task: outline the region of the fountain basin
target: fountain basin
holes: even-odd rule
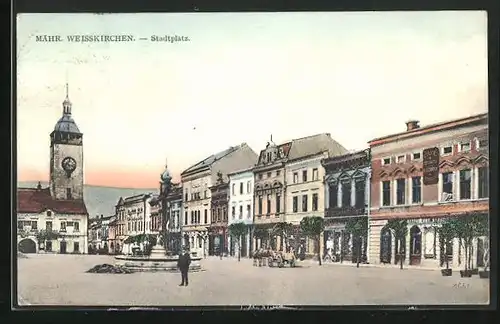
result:
[[[115,264],[126,268],[132,271],[137,272],[179,272],[179,269],[177,268],[178,256],[163,256],[162,257],[154,256],[155,257],[133,256],[115,256]],[[201,271],[201,257],[191,257],[191,263],[189,269],[190,273],[191,272]]]

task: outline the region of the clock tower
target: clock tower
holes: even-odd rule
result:
[[[83,136],[72,117],[72,105],[69,99],[68,88],[68,84],[66,84],[66,97],[63,103],[63,114],[56,124],[53,131],[50,135],[50,192],[52,197],[57,200],[83,200]]]

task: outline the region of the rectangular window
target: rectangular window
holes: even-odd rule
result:
[[[442,151],[442,155],[448,155],[452,154],[453,151],[453,147],[451,146],[445,146],[447,147],[443,147]]]
[[[72,199],[72,195],[71,188],[67,188],[66,191],[66,199]]]
[[[412,177],[412,203],[421,203],[421,177],[419,176],[415,177]]]
[[[258,214],[261,215],[262,215],[262,196],[259,196],[258,201]]]
[[[337,208],[338,206],[338,185],[336,184],[330,184],[329,187],[329,208]]]
[[[195,222],[195,216],[194,211],[191,211],[191,224],[194,224]]]
[[[249,181],[247,181],[247,194],[251,193],[251,182]]]
[[[303,170],[302,173],[302,180],[303,182],[307,182],[309,180],[307,179],[308,175],[307,170]]]
[[[406,183],[406,179],[397,179],[396,182],[396,203],[397,205],[401,205],[405,204],[405,197]]]
[[[298,181],[298,174],[299,173],[295,172],[293,174],[293,182],[295,185]]]
[[[242,219],[243,217],[243,207],[241,204],[239,207],[239,219]]]
[[[208,222],[208,211],[206,208],[204,211],[204,223],[207,224]]]
[[[276,176],[279,176],[281,174],[281,170],[277,170],[276,172]]]
[[[24,225],[23,221],[19,221],[17,222],[18,226],[18,228],[17,226],[18,230],[22,230],[24,229]]]
[[[412,154],[412,160],[420,160],[421,158],[421,154],[420,152],[416,152]]]
[[[267,178],[271,178],[272,174],[271,172],[267,172]]]
[[[295,196],[293,198],[293,212],[296,213],[298,212],[298,198],[299,197]]]
[[[267,195],[267,204],[266,208],[267,210],[267,214],[270,214],[271,212],[271,196],[269,195]]]
[[[276,214],[279,214],[281,211],[280,204],[281,206],[281,198],[280,194],[276,194]]]
[[[382,205],[385,206],[390,206],[391,202],[391,188],[390,181],[383,181],[382,184]]]
[[[216,210],[214,209],[212,209],[211,214],[211,223],[215,223],[216,219],[215,220],[216,214]]]
[[[244,194],[243,193],[243,191],[244,185],[243,187],[243,182],[240,182],[240,195]]]
[[[312,171],[312,180],[314,181],[318,180],[318,169],[316,168],[315,167]]]
[[[235,184],[232,184],[232,195],[235,195]]]
[[[73,226],[74,226],[73,230],[74,232],[78,232],[79,230],[79,222],[74,222]]]
[[[463,152],[469,152],[470,150],[470,142],[464,142],[466,143],[461,143],[460,146],[460,151]]]
[[[302,195],[302,212],[307,212],[308,208],[308,196],[306,195]]]
[[[251,217],[251,205],[249,204],[247,204],[247,218],[250,219]]]
[[[317,193],[313,193],[312,198],[312,211],[317,211],[318,209],[318,195]]]
[[[226,222],[227,222],[228,218],[228,217],[227,213],[228,215],[227,209],[225,206],[223,209],[223,221]]]
[[[61,222],[60,226],[60,230],[61,232],[65,232],[66,230],[66,222]]]
[[[31,230],[35,230],[39,229],[37,227],[37,221],[31,221]]]
[[[481,139],[477,141],[478,147],[479,148],[487,148],[488,146],[488,139]]]
[[[79,251],[79,242],[74,242],[73,251],[78,253]]]
[[[261,180],[262,180],[263,176],[262,174],[258,174],[258,179]]]
[[[188,213],[189,212],[185,211],[184,220],[184,224],[186,224],[187,226],[188,222]]]
[[[358,208],[364,208],[365,206],[365,200],[366,182],[365,178],[355,178],[355,206]]]
[[[405,155],[400,155],[398,156],[397,157],[396,162],[399,163],[404,163],[406,159],[404,158],[406,158]]]
[[[235,219],[236,215],[235,214],[235,209],[236,211],[235,206],[232,206],[232,219]]]
[[[185,197],[185,201],[188,201],[188,193],[186,190]]]
[[[206,199],[208,197],[207,190],[205,190],[204,193],[204,198]]]
[[[347,207],[351,206],[351,182],[349,181],[343,181],[341,185],[342,187],[342,207]]]
[[[46,227],[45,225],[46,230],[50,232],[51,230],[52,232],[52,223],[53,225],[52,221],[46,221]]]
[[[217,222],[220,222],[221,220],[221,209],[219,208],[216,209],[217,213]]]
[[[489,171],[487,167],[480,167],[482,168],[478,168],[478,198],[488,198],[489,196]]]
[[[449,201],[453,200],[453,172],[447,172],[442,174],[442,185],[443,201]]]
[[[460,199],[471,199],[471,171],[472,170],[469,169],[465,170],[460,170]]]
[[[387,165],[391,163],[391,159],[389,158],[385,158],[383,159],[382,160],[382,165]]]

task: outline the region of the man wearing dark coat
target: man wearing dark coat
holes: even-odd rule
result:
[[[179,259],[177,265],[181,273],[182,283],[178,286],[188,286],[188,274],[189,266],[191,262],[190,255],[189,251],[185,250],[183,254],[179,255]]]

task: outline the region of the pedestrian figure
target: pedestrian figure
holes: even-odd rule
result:
[[[185,250],[183,254],[179,256],[178,265],[178,267],[181,273],[182,283],[178,286],[188,286],[188,276],[189,266],[191,262],[190,255],[188,250]]]

